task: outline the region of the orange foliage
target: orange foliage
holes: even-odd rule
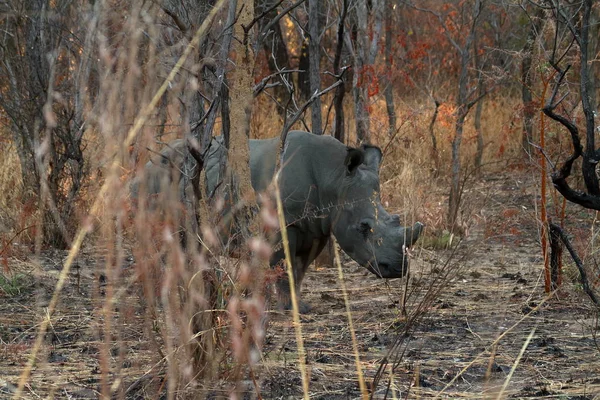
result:
[[[438,111],[439,112],[438,117],[438,122],[443,128],[448,128],[454,125],[455,121],[456,110],[456,106],[450,103],[446,102],[441,104]]]

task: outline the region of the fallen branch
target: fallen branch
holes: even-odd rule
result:
[[[572,246],[568,238],[560,226],[550,223],[551,228],[559,237],[569,252],[575,263],[579,271],[580,275],[580,282],[582,285],[584,291],[597,306],[600,306],[600,302],[590,287],[584,267],[582,262]]]

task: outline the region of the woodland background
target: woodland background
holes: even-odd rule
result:
[[[13,396],[44,394],[126,398],[176,398],[225,395],[265,397],[310,396],[311,365],[328,352],[313,345],[303,348],[299,315],[280,317],[265,331],[264,317],[269,307],[263,284],[273,273],[264,267],[272,246],[258,226],[275,226],[276,205],[268,205],[247,221],[240,258],[229,259],[227,245],[218,240],[220,202],[209,206],[201,188],[203,157],[212,136],[223,134],[228,147],[228,171],[247,177],[247,138],[284,137],[291,128],[331,135],[349,145],[370,142],[383,148],[382,201],[408,224],[418,220],[428,225],[416,259],[430,261],[433,274],[409,290],[408,314],[403,315],[395,299],[385,332],[387,353],[366,366],[359,360],[366,355],[347,320],[364,314],[345,297],[342,328],[352,344],[348,358],[334,365],[354,373],[338,396],[379,398],[424,386],[418,368],[405,366],[407,338],[419,330],[431,311],[444,308],[443,292],[465,276],[465,256],[502,237],[502,259],[525,239],[528,254],[540,254],[529,271],[541,283],[530,290],[545,300],[526,301],[527,317],[552,301],[574,295],[585,321],[586,355],[598,362],[598,297],[600,282],[595,211],[600,210],[600,187],[597,170],[600,153],[596,141],[600,67],[600,5],[591,0],[573,1],[466,0],[444,1],[359,0],[147,1],[0,0],[0,296],[6,308],[0,324],[0,350],[12,372],[0,378],[0,392]],[[153,209],[143,206],[132,211],[130,185],[166,142],[183,137],[189,147],[181,180]],[[76,379],[67,377],[58,384],[44,382],[44,372],[54,367],[57,344],[73,343],[70,349],[95,361]],[[297,333],[286,345],[291,355],[273,369],[298,372],[293,378],[275,377],[259,351],[282,326]],[[247,178],[239,186],[240,214],[258,201]],[[508,384],[464,390],[475,398],[484,392],[503,397]],[[522,192],[522,201],[504,204],[514,183]],[[78,366],[59,358],[59,375]],[[490,339],[486,348],[492,361],[497,342]],[[279,393],[273,386],[290,381],[290,387]],[[493,364],[482,370],[488,379]]]

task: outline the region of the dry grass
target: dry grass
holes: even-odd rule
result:
[[[24,198],[21,168],[15,146],[9,138],[8,132],[0,129],[0,234],[7,239],[10,234],[14,235],[16,231],[23,227],[19,217],[23,211],[22,199]]]
[[[465,237],[459,245],[417,247],[410,282],[376,280],[349,260],[343,259],[344,270],[319,269],[307,277],[306,299],[317,308],[312,315],[275,313],[269,285],[277,275],[264,267],[274,246],[263,232],[239,238],[237,258],[230,258],[230,243],[221,243],[218,216],[224,202],[209,205],[197,238],[189,235],[191,217],[181,203],[178,184],[166,184],[161,195],[140,203],[132,214],[129,187],[132,177],[144,174],[143,165],[167,138],[184,136],[189,113],[182,103],[189,101],[199,73],[199,59],[180,64],[182,75],[157,60],[178,58],[186,41],[158,45],[139,36],[142,31],[155,38],[160,11],[150,7],[144,19],[126,20],[108,10],[106,17],[124,30],[112,45],[144,53],[114,56],[108,43],[101,43],[99,96],[90,111],[85,153],[90,172],[77,205],[80,222],[74,248],[69,253],[45,249],[28,258],[16,257],[16,243],[32,244],[35,232],[16,233],[36,221],[36,209],[19,201],[24,197],[16,153],[11,145],[0,147],[0,237],[8,250],[1,253],[8,279],[0,281],[0,370],[0,395],[14,395],[20,375],[26,397],[135,398],[294,397],[343,398],[364,396],[367,389],[382,397],[387,384],[397,395],[415,398],[442,395],[470,398],[496,395],[507,380],[503,367],[518,366],[505,395],[526,396],[529,386],[562,394],[560,384],[572,384],[564,393],[571,395],[599,389],[591,373],[598,372],[589,332],[594,329],[575,285],[565,290],[572,303],[542,299],[539,283],[539,259],[525,259],[537,254],[538,227],[535,213],[524,211],[523,197],[533,204],[535,181],[514,167],[521,145],[518,101],[509,97],[487,97],[483,114],[485,142],[483,181],[477,179],[470,164],[475,148],[473,121],[468,117],[463,152],[465,179],[462,215]],[[442,238],[445,222],[448,170],[434,171],[428,127],[433,109],[424,99],[405,99],[397,92],[398,131],[389,136],[383,98],[375,97],[371,106],[372,142],[385,151],[381,175],[382,200],[388,210],[401,215],[406,225],[425,221],[430,238]],[[263,95],[254,102],[250,137],[262,138],[279,136],[282,124],[270,100]],[[545,332],[569,358],[568,372],[576,377],[569,383],[561,374],[562,364],[545,344],[514,362],[533,326],[546,325]],[[443,104],[436,127],[441,165],[449,165],[453,129],[452,104]],[[348,143],[355,143],[352,107],[349,95],[345,104]],[[596,230],[591,241],[578,244],[591,264],[596,257]],[[276,207],[266,206],[256,221],[269,229]],[[563,331],[574,313],[584,321]],[[526,179],[528,186],[513,190],[513,180]],[[543,360],[544,373],[537,373],[536,356]],[[176,128],[157,133],[160,123]],[[404,297],[408,315],[401,314]],[[187,234],[187,247],[180,239]]]
[[[397,337],[406,337],[394,355],[395,365],[386,367],[375,398],[383,397],[388,380],[397,397],[427,398],[439,395],[464,398],[496,397],[528,334],[538,325],[537,333],[519,364],[505,394],[509,396],[537,396],[545,393],[589,396],[599,389],[594,376],[598,371],[589,331],[592,321],[577,290],[569,286],[567,299],[543,304],[537,265],[524,257],[536,252],[534,215],[520,207],[523,194],[532,194],[535,186],[529,179],[518,190],[510,189],[510,178],[475,183],[472,192],[498,201],[481,203],[490,219],[475,224],[469,238],[446,265],[453,251],[420,250],[412,264],[413,274],[407,301],[407,319],[399,313],[404,283],[378,281],[345,259],[344,277],[358,351],[353,350],[343,292],[336,270],[322,269],[310,272],[303,297],[316,307],[314,312],[300,317],[305,345],[310,396],[325,399],[360,397],[354,358],[358,357],[368,388]],[[29,393],[42,396],[66,394],[90,399],[99,396],[104,381],[114,397],[150,398],[166,390],[179,398],[227,396],[234,391],[259,393],[263,399],[302,395],[296,341],[288,314],[270,313],[270,327],[261,333],[261,299],[243,294],[245,265],[239,260],[219,256],[219,244],[203,236],[214,257],[197,259],[198,274],[214,284],[214,300],[209,307],[205,284],[190,277],[186,259],[195,257],[179,247],[175,235],[178,209],[166,198],[165,214],[146,211],[137,215],[130,229],[137,234],[134,243],[120,236],[118,220],[104,218],[121,214],[121,204],[108,204],[104,211],[102,229],[77,260],[78,267],[70,274],[40,356],[30,379]],[[29,276],[36,270],[41,270],[35,305],[22,309],[34,292],[30,281],[19,294],[3,304],[1,326],[10,326],[12,331],[2,331],[2,354],[5,361],[21,366],[36,332],[32,328],[42,316],[55,284],[65,253],[43,253],[39,264],[19,263],[11,259],[11,269]],[[384,190],[406,190],[404,199],[417,202],[443,200],[443,179],[427,190],[412,192],[410,185],[418,186],[417,170],[404,160],[387,160],[388,167],[401,167],[408,187],[395,180],[385,183]],[[210,327],[199,332],[212,348],[204,379],[191,379],[190,361],[195,355],[188,345],[195,342],[189,324],[198,313],[211,315]],[[251,344],[265,334],[267,341],[259,354]],[[502,223],[523,227],[519,232],[500,232]],[[3,379],[13,383],[21,368],[11,368]],[[390,208],[404,206],[389,199]],[[444,264],[453,275],[444,278]]]

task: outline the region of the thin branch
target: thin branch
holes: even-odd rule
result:
[[[270,86],[267,83],[273,78],[280,75],[298,72],[303,72],[305,71],[296,69],[294,70],[286,70],[284,69],[271,74],[262,79],[259,83],[255,85],[253,89],[254,97],[257,97],[262,91],[268,87],[271,87],[279,85],[281,83],[274,84]]]
[[[0,256],[3,256],[7,249],[12,245],[14,241],[19,235],[25,231],[35,227],[37,225],[33,224],[35,225],[30,225],[21,229],[14,234],[10,239],[5,242],[5,246],[3,248],[0,252]]]
[[[556,167],[548,155],[543,148],[539,145],[530,141],[528,142],[531,147],[537,149],[543,155],[546,160],[550,165],[553,170],[556,168]]]
[[[260,40],[268,31],[277,23],[278,23],[281,18],[300,5],[306,1],[307,0],[299,0],[299,1],[293,4],[285,9],[280,13],[264,27],[260,34],[259,39]]]
[[[334,89],[343,83],[341,76],[349,67],[344,67],[340,76],[340,79],[330,86],[323,90],[319,92],[314,93],[308,101],[302,105],[302,107],[293,115],[291,119],[286,122],[282,135],[284,138],[289,130],[301,117],[306,110],[314,101],[330,91]]]
[[[178,15],[171,11],[166,7],[165,6],[161,6],[162,11],[170,17],[181,32],[184,34],[189,30],[187,26],[181,20]]]
[[[485,90],[480,93],[477,97],[470,101],[466,103],[465,108],[465,112],[467,112],[478,102],[486,96],[491,92],[493,91],[493,88],[488,89],[490,90]]]
[[[552,177],[552,181],[556,188],[566,199],[591,209],[600,210],[600,198],[595,196],[572,189],[566,180],[571,174],[572,167],[574,163],[583,153],[583,147],[582,147],[577,126],[565,117],[554,112],[555,108],[559,105],[561,100],[555,101],[560,87],[570,66],[570,65],[564,70],[556,69],[560,73],[555,85],[551,96],[542,110],[547,116],[563,125],[570,133],[573,146],[573,152],[562,165],[558,171],[553,172]]]
[[[247,26],[243,25],[242,26],[245,36],[247,36],[249,32],[250,29],[260,20],[280,5],[285,0],[281,0],[275,4],[264,11],[258,16],[253,19]]]
[[[196,130],[208,117],[215,107],[216,103],[218,103],[219,98],[218,97],[212,101],[211,102],[208,110],[200,120],[192,124],[190,124],[190,131],[192,132]]]
[[[567,236],[561,227],[553,223],[550,223],[550,227],[556,232],[563,243],[569,252],[579,271],[580,275],[580,282],[584,291],[597,306],[600,306],[600,302],[593,291],[590,287],[589,283],[585,269],[581,260],[575,251],[569,240]]]
[[[290,119],[286,118],[283,129],[281,134],[280,153],[282,154],[285,147],[288,132],[293,125],[301,118],[303,114],[314,101],[337,87],[345,82],[342,79],[343,74],[349,67],[343,67],[337,81],[325,89],[319,92],[315,92],[308,101],[304,103]],[[289,100],[288,103],[289,106]]]
[[[566,25],[573,36],[573,38],[578,44],[581,48],[582,42],[582,38],[575,27],[572,23],[571,19],[566,16],[562,8],[561,9],[559,5],[557,2],[555,8],[558,14],[563,18],[565,25]],[[579,13],[579,9],[573,13],[573,15],[577,15]]]

